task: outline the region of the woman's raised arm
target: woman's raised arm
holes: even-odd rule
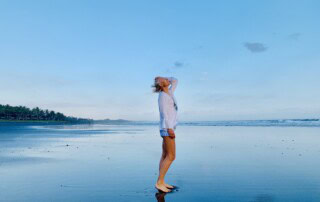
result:
[[[169,81],[171,83],[171,87],[168,89],[171,90],[172,94],[174,92],[178,84],[178,79],[174,77],[166,77]]]

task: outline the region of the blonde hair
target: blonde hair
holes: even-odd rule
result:
[[[154,83],[151,87],[153,88],[153,92],[156,93],[161,92],[162,91],[162,87],[156,78],[154,81]]]

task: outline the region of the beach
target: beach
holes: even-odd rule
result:
[[[283,127],[243,126],[178,126],[176,132],[176,158],[166,176],[165,181],[170,184],[177,185],[178,189],[169,194],[159,195],[154,186],[157,178],[162,142],[157,125],[38,125],[9,124],[0,126],[0,201],[165,201],[212,201],[262,202],[285,201],[320,201],[320,146],[320,127]]]

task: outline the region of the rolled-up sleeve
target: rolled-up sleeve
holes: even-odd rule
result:
[[[162,126],[162,128],[167,128],[165,129],[171,128],[172,130],[174,126],[173,125],[170,120],[170,116],[169,115],[167,101],[165,96],[161,96],[159,100],[159,109],[160,115],[163,119]]]

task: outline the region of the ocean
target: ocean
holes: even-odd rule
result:
[[[319,171],[320,163],[320,135],[319,120],[314,119],[308,120],[251,121],[187,122],[179,124],[176,130],[176,158],[169,169],[165,179],[167,183],[178,186],[177,190],[167,194],[159,193],[154,187],[157,178],[162,146],[162,139],[156,122],[138,122],[129,124],[105,125],[99,124],[79,125],[0,123],[0,201],[110,201],[114,202],[121,201],[202,201],[272,202],[281,201],[299,202],[304,201],[320,201],[320,175]]]

